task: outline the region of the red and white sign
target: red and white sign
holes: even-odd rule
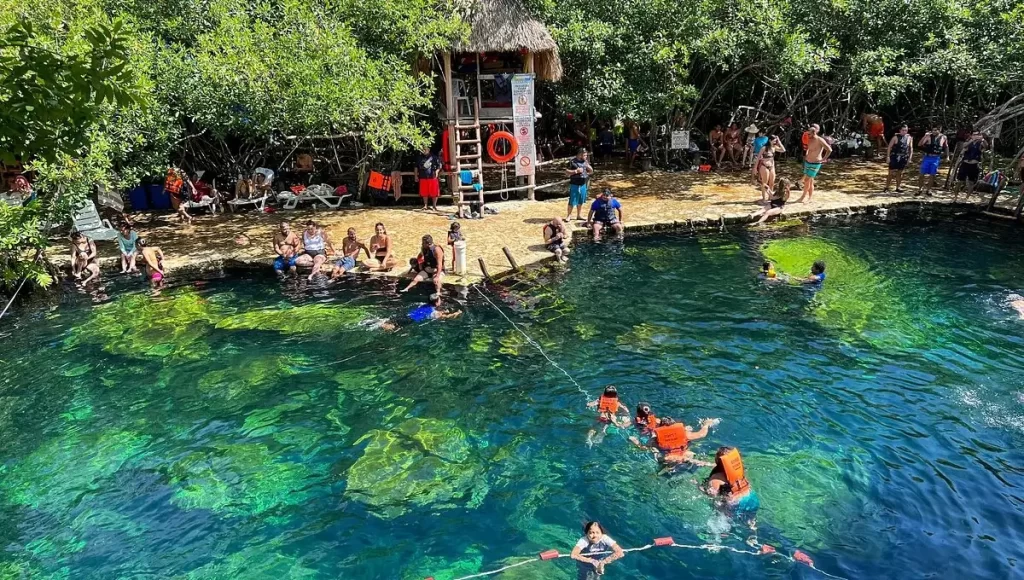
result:
[[[517,74],[512,77],[511,85],[513,105],[513,119],[514,133],[518,147],[518,152],[516,158],[516,176],[527,176],[534,175],[536,151],[534,136],[534,74]]]

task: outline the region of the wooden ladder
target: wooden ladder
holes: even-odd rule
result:
[[[455,132],[454,173],[452,183],[453,194],[457,191],[457,197],[453,195],[457,208],[458,215],[462,217],[464,208],[472,203],[466,199],[466,192],[475,192],[474,184],[466,185],[462,184],[461,174],[464,169],[472,172],[476,182],[480,184],[481,190],[478,194],[478,202],[481,206],[479,211],[483,212],[483,165],[484,145],[481,138],[481,128],[479,118],[479,99],[473,99],[473,124],[463,125],[459,116],[458,106],[455,110],[455,124],[453,128]],[[470,150],[475,146],[475,153],[463,153],[463,146]],[[462,134],[463,130],[470,132],[468,138],[463,139]]]

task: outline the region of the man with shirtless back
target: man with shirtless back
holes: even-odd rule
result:
[[[820,127],[817,123],[810,125],[808,145],[804,163],[803,192],[798,202],[811,201],[814,191],[815,180],[819,173],[823,164],[828,158],[832,151],[831,146],[819,135]]]
[[[342,241],[342,258],[336,262],[330,278],[335,279],[343,275],[356,267],[360,250],[362,250],[367,254],[368,259],[372,257],[369,250],[365,244],[358,239],[354,228],[347,229],[347,235]]]
[[[164,273],[163,262],[164,256],[159,247],[150,247],[145,239],[139,239],[136,246],[140,249],[147,267],[147,274],[153,287],[158,288],[163,285]]]
[[[714,129],[708,135],[710,143],[713,161],[716,168],[721,165],[723,159],[725,154],[724,135],[721,129],[721,125],[715,125]]]
[[[289,222],[285,221],[280,224],[278,232],[274,234],[273,243],[273,247],[277,257],[274,262],[274,268],[277,274],[283,277],[286,272],[294,274],[296,270],[297,250],[299,242],[298,238],[295,233],[291,231]]]

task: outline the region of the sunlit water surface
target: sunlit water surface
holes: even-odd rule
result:
[[[0,578],[449,578],[487,570],[552,547],[567,553],[586,519],[599,519],[623,546],[641,546],[657,536],[744,548],[750,530],[724,524],[692,482],[707,472],[657,478],[655,463],[614,432],[592,449],[584,444],[593,420],[581,392],[472,289],[459,320],[403,325],[394,334],[376,330],[365,320],[403,317],[415,298],[395,296],[393,283],[350,281],[318,287],[260,277],[183,284],[152,298],[134,280],[109,283],[110,301],[96,306],[86,299],[55,308],[23,311],[4,323],[0,402]],[[689,422],[719,416],[721,424],[695,451],[707,457],[722,443],[740,447],[761,502],[757,538],[785,552],[803,549],[823,571],[851,578],[1004,578],[1021,577],[1024,415],[1024,324],[1001,304],[1007,293],[1024,289],[1019,235],[966,226],[861,223],[705,236],[667,235],[578,247],[569,270],[487,291],[489,296],[592,395],[614,382],[627,402],[650,401],[658,412]],[[816,572],[778,558],[657,547],[609,566],[608,578],[818,577]],[[801,275],[817,256],[828,260],[829,278],[821,291],[765,285],[754,276],[765,253]],[[500,578],[574,578],[573,563],[562,560],[523,565]]]

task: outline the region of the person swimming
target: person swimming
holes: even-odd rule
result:
[[[751,487],[745,476],[745,470],[738,448],[723,446],[716,452],[714,467],[702,486],[705,492],[716,500],[716,504],[731,515],[742,519],[753,529],[755,529],[755,515],[760,506],[758,497]]]
[[[597,422],[602,425],[599,436],[595,439],[598,434],[598,429],[591,429],[588,434],[587,441],[588,446],[601,442],[610,425],[623,428],[628,428],[630,423],[630,417],[628,409],[619,399],[617,389],[614,385],[607,385],[599,399],[586,403],[588,407],[597,407],[598,414]],[[624,419],[619,418],[620,413],[626,414]]]
[[[764,261],[760,272],[760,276],[765,279],[773,279],[777,277],[777,273],[772,262],[768,261]]]
[[[1024,296],[1013,293],[1007,296],[1004,302],[1005,304],[1016,311],[1020,319],[1024,320]]]
[[[643,448],[647,446],[654,429],[658,426],[660,421],[655,415],[649,403],[645,402],[641,402],[637,405],[635,417],[634,415],[632,426],[636,433],[629,437],[630,442],[639,448]]]
[[[806,284],[820,284],[824,282],[826,277],[825,271],[826,265],[823,260],[816,260],[812,266],[810,275],[806,278],[800,280],[801,283]]]
[[[689,464],[698,466],[711,467],[713,464],[696,459],[694,453],[689,448],[689,443],[706,437],[711,427],[717,424],[717,419],[706,419],[701,422],[701,428],[697,431],[692,431],[681,422],[677,422],[670,417],[664,417],[653,430],[648,446],[654,448],[654,452],[662,467],[659,475],[668,474],[680,467]]]

